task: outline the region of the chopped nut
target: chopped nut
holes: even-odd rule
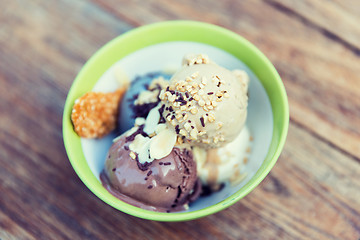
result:
[[[199,72],[196,72],[192,74],[191,77],[192,78],[194,79],[198,77],[199,76]]]
[[[196,140],[197,138],[197,130],[193,129],[192,129],[190,133],[190,135],[191,139]]]
[[[132,159],[135,159],[136,157],[135,153],[131,151],[129,155]]]
[[[176,115],[175,118],[178,120],[182,118],[182,115],[180,113]]]
[[[209,144],[210,142],[210,140],[208,139],[202,139],[202,142],[206,144]]]
[[[191,132],[191,127],[190,123],[186,122],[184,125],[185,130],[189,132],[190,130]]]
[[[225,139],[223,135],[221,135],[220,134],[219,139],[221,142],[225,141]]]
[[[183,139],[179,136],[177,138],[177,144],[183,144],[184,143]]]
[[[201,98],[198,102],[199,106],[203,107],[205,105],[205,101],[202,99]]]
[[[202,77],[202,84],[205,85],[207,84],[207,79],[204,77]]]
[[[172,121],[171,119],[171,124],[172,126],[176,126],[177,125],[177,121],[173,119]]]
[[[186,137],[187,135],[187,131],[186,131],[183,129],[182,128],[179,132],[179,134]]]
[[[202,136],[206,134],[206,131],[199,131],[198,134],[200,136]]]
[[[196,107],[193,108],[189,111],[193,114],[196,114],[198,111]]]
[[[215,121],[215,117],[211,112],[208,117],[208,121],[210,122],[214,122]]]
[[[170,95],[168,98],[169,102],[174,102],[176,98],[176,96],[174,95]]]

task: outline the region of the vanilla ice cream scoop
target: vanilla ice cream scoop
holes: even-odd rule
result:
[[[197,55],[188,55],[183,60],[183,67],[173,75],[167,88],[162,90],[159,97],[165,105],[163,116],[166,120],[166,123],[174,128],[179,137],[178,142],[187,142],[203,148],[215,148],[220,147],[234,140],[243,127],[246,119],[248,98],[247,93],[249,78],[245,72],[238,70],[230,71],[214,63],[204,54]]]

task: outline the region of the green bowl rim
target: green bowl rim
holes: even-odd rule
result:
[[[85,64],[75,79],[68,94],[65,104],[63,118],[63,134],[64,144],[71,164],[78,176],[89,189],[98,197],[111,206],[123,212],[140,218],[159,221],[186,221],[206,216],[222,210],[232,205],[245,196],[251,191],[265,178],[276,162],[285,144],[289,123],[289,107],[285,88],[280,77],[275,68],[262,52],[241,36],[227,29],[207,23],[184,20],[176,20],[156,23],[139,27],[117,37],[106,44],[95,53]],[[136,207],[119,200],[105,190],[93,174],[87,164],[80,164],[86,160],[83,154],[79,137],[74,132],[70,117],[74,100],[92,89],[99,77],[116,61],[133,52],[150,45],[170,41],[186,41],[199,42],[211,45],[226,51],[243,61],[257,76],[265,88],[270,100],[273,113],[274,126],[272,140],[266,157],[260,168],[245,186],[229,197],[218,203],[200,210],[190,212],[168,213],[153,212]],[[233,53],[238,49],[233,49],[231,43],[238,44],[239,48],[243,48],[241,53]],[[246,61],[240,58],[240,54],[248,54],[250,60]],[[127,48],[119,48],[120,42],[128,42]],[[105,61],[100,61],[106,54],[111,56]],[[118,49],[117,53],[110,54],[111,49]],[[155,33],[164,33],[164,30],[167,34],[163,36]],[[263,79],[271,79],[271,84]],[[208,38],[216,34],[217,38]],[[261,67],[259,71],[254,70]],[[275,117],[274,108],[277,113]]]

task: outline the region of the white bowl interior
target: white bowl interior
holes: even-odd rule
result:
[[[243,171],[246,175],[243,181],[236,185],[232,186],[228,184],[220,191],[212,194],[206,197],[202,197],[190,205],[190,208],[186,211],[193,211],[208,207],[221,201],[230,196],[243,187],[254,175],[258,170],[263,162],[270,146],[273,130],[273,117],[270,102],[265,90],[258,79],[244,63],[227,52],[209,45],[195,42],[176,41],[153,45],[136,51],[115,63],[112,67],[107,70],[94,86],[93,91],[100,91],[105,92],[114,91],[118,86],[118,82],[115,77],[114,73],[114,69],[119,68],[123,69],[131,81],[137,76],[145,75],[151,72],[161,72],[165,70],[177,70],[181,65],[181,61],[184,55],[190,53],[205,53],[214,61],[218,64],[230,70],[239,69],[246,71],[250,77],[248,115],[246,124],[253,139],[250,155],[248,157],[248,163],[244,166]],[[108,149],[109,149],[116,134],[111,134],[101,139],[81,139],[81,143],[84,155],[89,166],[94,175],[99,179],[100,173],[103,169]]]

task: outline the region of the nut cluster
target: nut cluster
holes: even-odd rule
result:
[[[102,137],[106,135],[115,129],[119,102],[125,92],[126,88],[119,88],[116,92],[110,93],[89,92],[84,95],[76,100],[72,110],[71,117],[74,127],[75,132],[81,137],[88,138],[97,138]]]
[[[134,103],[136,105],[141,105],[158,101],[158,98],[160,91],[168,85],[168,81],[164,79],[164,78],[160,76],[152,81],[149,86],[148,86],[146,91],[142,91],[137,98]]]
[[[210,60],[208,56],[204,54],[200,54],[194,55],[190,54],[192,55],[185,56],[183,60],[183,65],[192,66],[190,65],[201,64],[206,64],[210,63]]]
[[[160,100],[166,104],[164,116],[168,122],[175,127],[175,131],[179,136],[178,143],[183,143],[185,138],[189,140],[200,141],[204,143],[208,143],[212,142],[216,144],[225,141],[224,136],[219,133],[211,139],[208,138],[205,128],[207,124],[216,124],[216,130],[220,130],[223,124],[220,122],[216,122],[215,112],[220,102],[229,97],[229,93],[221,88],[225,85],[225,81],[217,75],[212,76],[212,78],[208,80],[205,76],[200,76],[199,72],[194,72],[184,80],[176,81],[161,91],[159,96]],[[208,84],[214,85],[219,89],[214,92],[205,90]],[[199,123],[198,124],[189,119],[193,115],[199,118],[195,120]],[[204,114],[200,114],[199,109],[203,109]],[[197,128],[201,126],[201,130]]]

